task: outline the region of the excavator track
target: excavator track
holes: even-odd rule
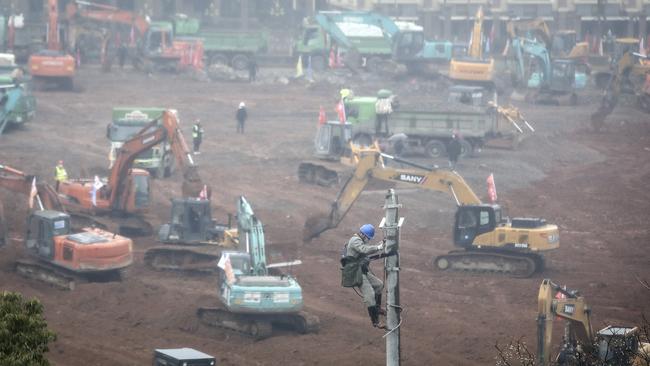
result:
[[[273,332],[273,324],[290,328],[302,334],[318,332],[320,326],[320,322],[318,318],[303,311],[291,314],[240,314],[234,313],[222,308],[211,307],[211,308],[202,307],[197,310],[197,315],[200,321],[209,326],[223,328],[235,331],[252,337],[257,340],[261,340],[272,336]]]
[[[481,273],[489,273],[502,274],[517,278],[526,278],[542,270],[544,266],[543,257],[537,254],[529,253],[500,252],[496,251],[469,251],[459,250],[450,252],[445,255],[439,256],[434,259],[433,263],[439,270],[448,271],[459,271]]]
[[[175,271],[205,274],[211,274],[215,272],[217,267],[217,263],[221,255],[221,251],[223,247],[217,247],[213,245],[207,246],[198,246],[192,247],[177,245],[167,245],[150,248],[146,251],[144,257],[144,261],[146,265],[153,269],[161,271]]]
[[[17,273],[24,277],[46,283],[63,290],[74,290],[77,284],[91,282],[101,282],[122,281],[122,270],[117,270],[105,271],[94,273],[85,273],[81,274],[70,271],[45,262],[28,259],[21,259],[16,261],[15,265],[15,269]]]

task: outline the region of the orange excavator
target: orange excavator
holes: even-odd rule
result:
[[[79,232],[73,232],[69,215],[62,211],[62,206],[54,189],[46,183],[36,183],[36,178],[8,166],[0,165],[0,186],[13,192],[21,193],[29,197],[30,207],[35,201],[39,210],[30,213],[27,220],[24,241],[25,247],[30,257],[18,260],[16,264],[16,271],[26,277],[43,281],[64,289],[74,289],[76,282],[91,279],[103,280],[119,278],[120,271],[132,264],[132,240],[98,228],[84,228]],[[0,228],[6,228],[4,217],[0,217]],[[0,233],[2,237],[6,237],[6,233]]]
[[[146,18],[136,13],[108,5],[76,0],[68,3],[66,7],[66,17],[69,28],[72,34],[71,39],[76,39],[77,33],[82,32],[84,28],[92,27],[97,24],[120,25],[127,26],[138,32],[134,35],[138,40],[137,49],[131,53],[136,67],[148,70],[154,69],[174,69],[188,67],[200,69],[203,67],[203,44],[201,40],[174,40],[172,24],[168,22],[151,22]]]
[[[31,55],[28,60],[28,68],[35,81],[39,84],[50,82],[54,82],[64,89],[69,90],[73,90],[73,80],[75,73],[75,59],[63,49],[59,35],[57,0],[48,0],[48,14],[49,18],[47,36],[47,48],[39,51]]]
[[[166,110],[159,119],[151,122],[129,140],[125,142],[117,152],[115,161],[110,171],[110,177],[103,179],[74,179],[61,182],[57,191],[65,209],[71,212],[106,217],[113,223],[109,229],[131,235],[149,235],[153,232],[152,227],[143,217],[151,202],[150,177],[148,171],[133,168],[133,162],[139,154],[161,142],[167,140],[177,161],[183,170],[184,178],[182,190],[185,197],[198,197],[204,185],[186,142],[179,127],[177,115],[174,110]]]

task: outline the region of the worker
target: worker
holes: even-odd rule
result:
[[[390,96],[386,94],[382,91],[380,91],[375,105],[376,119],[376,124],[375,129],[376,135],[380,135],[382,132],[382,124],[385,130],[384,134],[387,136],[389,133],[388,124],[388,120],[389,116],[393,111],[392,106],[392,102]]]
[[[459,133],[454,132],[451,139],[448,144],[447,148],[447,152],[449,160],[449,166],[451,170],[455,170],[457,162],[462,150]]]
[[[245,134],[244,133],[244,126],[248,116],[246,107],[244,102],[242,100],[239,105],[238,109],[236,113],[237,127],[237,133]]]
[[[59,160],[58,163],[55,168],[55,173],[56,187],[57,191],[60,183],[67,180],[68,178],[67,172],[64,167],[63,164],[63,160]]]
[[[128,52],[127,46],[126,46],[125,42],[121,42],[119,45],[118,52],[118,60],[120,68],[121,69],[123,69],[124,65],[125,64]]]
[[[360,262],[362,275],[361,290],[364,303],[367,307],[368,313],[373,326],[378,328],[385,329],[385,325],[380,320],[380,315],[385,315],[385,311],[381,310],[381,302],[383,286],[383,282],[371,272],[369,266],[368,256],[380,252],[384,249],[384,242],[377,245],[371,245],[367,243],[374,238],[375,230],[374,225],[366,224],[361,226],[358,233],[352,236],[344,248],[345,258],[354,261]]]
[[[193,153],[196,154],[200,154],[200,151],[199,151],[202,140],[204,134],[204,130],[202,127],[199,119],[198,118],[192,128],[193,148]]]
[[[248,63],[249,82],[251,83],[256,81],[256,76],[258,69],[258,65],[255,59],[256,58],[251,58]]]

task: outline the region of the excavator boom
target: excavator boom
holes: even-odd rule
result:
[[[108,23],[115,23],[134,26],[138,31],[140,36],[143,36],[149,28],[149,22],[143,17],[133,12],[124,10],[108,5],[82,1],[71,1],[66,7],[66,16],[69,21],[73,21],[78,18],[89,19],[96,21]]]

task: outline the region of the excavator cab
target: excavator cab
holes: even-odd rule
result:
[[[455,215],[454,234],[454,241],[455,245],[465,248],[471,247],[475,238],[479,235],[493,231],[502,220],[500,205],[480,204],[482,205],[467,205],[459,206]]]
[[[338,121],[327,121],[326,123],[319,126],[316,136],[315,143],[315,155],[320,159],[333,160],[337,160],[343,156],[347,145],[351,138],[352,124],[347,122],[342,124]]]
[[[211,212],[210,201],[194,198],[172,199],[171,221],[170,223],[162,225],[159,232],[159,239],[163,242],[172,242],[197,243],[214,240],[222,240],[226,226],[216,226],[211,216]]]
[[[567,92],[571,92],[574,88],[576,65],[573,60],[563,59],[552,60],[550,80],[550,89],[554,91]]]
[[[54,245],[54,239],[56,236],[67,235],[70,233],[70,219],[69,215],[62,212],[47,210],[37,211],[28,217],[27,222],[26,245],[27,249],[31,251],[39,257],[50,260],[54,258],[55,254]]]

